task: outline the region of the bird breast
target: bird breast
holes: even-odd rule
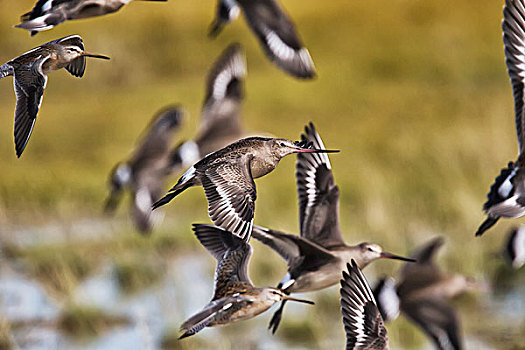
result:
[[[322,265],[318,270],[305,272],[296,277],[294,282],[287,291],[292,292],[307,292],[320,290],[329,287],[338,283],[341,278],[342,271],[345,267],[344,262],[337,258],[335,261]]]
[[[250,168],[252,176],[255,179],[263,176],[269,173],[275,169],[278,163],[278,160],[276,160],[272,157],[254,157],[250,164]]]

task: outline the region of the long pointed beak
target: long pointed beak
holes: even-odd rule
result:
[[[313,305],[315,305],[316,304],[312,301],[304,299],[295,298],[288,295],[283,295],[282,300],[287,300],[299,302],[308,304]]]
[[[110,60],[110,57],[102,55],[97,54],[93,54],[85,52],[84,52],[83,56],[89,57],[102,59],[109,60]]]
[[[300,148],[299,148],[293,153],[337,153],[341,151],[339,150],[334,150],[318,149]]]
[[[416,262],[416,260],[415,259],[407,258],[401,256],[386,252],[382,252],[380,255],[381,258],[393,259],[405,261],[410,262]]]

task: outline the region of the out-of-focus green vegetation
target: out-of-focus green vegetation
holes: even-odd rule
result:
[[[494,264],[494,255],[512,221],[504,221],[477,240],[473,235],[482,218],[481,206],[492,180],[517,153],[511,89],[505,69],[500,26],[502,1],[485,0],[473,2],[443,1],[413,1],[284,0],[284,5],[293,18],[318,68],[318,78],[312,82],[294,81],[268,62],[242,18],[230,26],[213,42],[205,36],[215,8],[214,1],[169,1],[165,3],[133,2],[114,15],[65,23],[52,30],[30,37],[26,31],[12,28],[19,16],[35,5],[33,0],[3,1],[0,16],[0,59],[2,63],[42,43],[71,34],[81,34],[87,50],[112,56],[111,62],[89,60],[84,78],[74,78],[64,70],[50,74],[34,133],[21,159],[16,159],[13,143],[13,118],[15,102],[11,78],[0,79],[0,110],[3,126],[0,130],[0,235],[11,238],[24,228],[55,224],[66,229],[78,219],[100,220],[107,176],[115,162],[127,156],[137,137],[155,112],[167,104],[182,103],[189,112],[180,138],[190,138],[198,123],[207,68],[229,42],[240,41],[247,51],[248,71],[243,117],[246,128],[297,140],[306,122],[313,121],[328,147],[343,150],[331,158],[336,179],[341,189],[341,224],[347,242],[374,241],[393,252],[406,253],[417,244],[437,234],[446,235],[448,243],[440,261],[445,269],[484,278]],[[161,265],[167,254],[158,251],[162,247],[173,255],[190,248],[207,258],[190,232],[191,222],[208,222],[203,191],[194,188],[165,208],[166,220],[150,238],[136,237],[127,227],[113,238],[94,238],[87,241],[17,250],[15,256],[25,262],[28,272],[67,300],[70,288],[95,271],[99,262],[110,259],[120,262],[122,279],[133,290],[154,281],[147,270]],[[270,175],[257,181],[258,193],[256,223],[292,232],[298,232],[293,156],[288,158]],[[307,335],[311,346],[323,346],[323,336],[343,336],[342,329],[326,329],[339,324],[338,298],[334,289],[318,297],[329,301],[308,310],[308,317],[297,321],[285,316],[279,337],[301,347]],[[266,248],[256,243],[251,269],[255,283],[274,285],[284,274],[284,263]],[[415,348],[425,341],[418,330],[401,319],[388,327],[392,343]],[[465,333],[479,334],[493,325],[475,313],[462,315]],[[377,262],[366,271],[390,274],[398,269],[399,263]],[[226,328],[217,343],[228,344],[236,336]],[[200,339],[188,339],[182,348],[199,348]],[[495,340],[495,344],[515,344],[515,337]],[[117,220],[128,218],[124,203]]]

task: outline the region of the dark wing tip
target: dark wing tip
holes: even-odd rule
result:
[[[499,219],[499,217],[492,217],[490,216],[480,225],[475,234],[476,237],[483,235],[483,233],[489,229],[496,224]]]

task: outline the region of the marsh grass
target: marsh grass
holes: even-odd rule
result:
[[[67,307],[60,316],[58,323],[58,328],[67,335],[79,338],[86,338],[93,337],[102,333],[113,327],[125,325],[129,322],[125,317],[121,317],[109,314],[99,309],[82,306],[72,305]]]
[[[9,350],[13,349],[13,344],[12,340],[11,327],[7,319],[0,317],[0,350]]]

